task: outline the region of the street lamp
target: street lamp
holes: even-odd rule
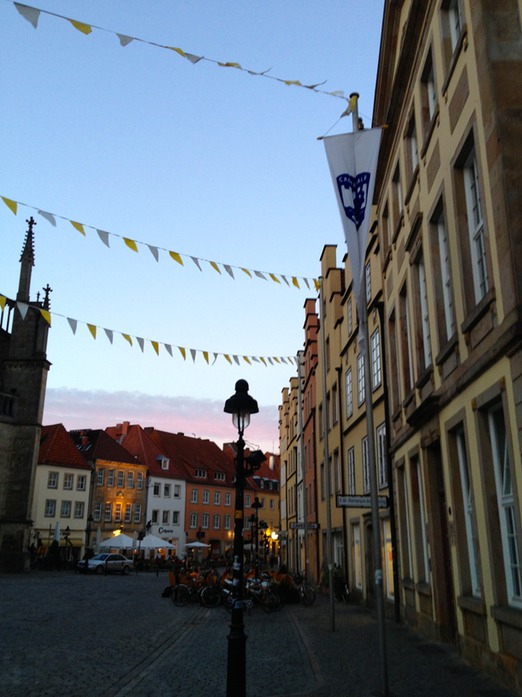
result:
[[[258,403],[248,393],[249,386],[245,380],[237,380],[234,393],[225,403],[224,412],[232,415],[232,421],[238,432],[237,450],[236,455],[235,501],[232,592],[234,600],[231,615],[230,633],[228,637],[227,672],[227,697],[246,697],[246,635],[244,629],[244,604],[243,600],[244,582],[243,566],[244,490],[246,478],[259,468],[265,457],[261,451],[254,451],[248,458],[243,457],[245,444],[243,439],[244,429],[250,424],[250,415],[259,412]]]
[[[263,505],[256,495],[252,504],[252,508],[254,508],[255,512],[255,560],[254,567],[256,580],[259,576],[259,571],[258,567],[259,563],[259,531],[260,527],[259,514],[259,510]]]

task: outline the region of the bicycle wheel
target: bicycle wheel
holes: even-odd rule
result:
[[[206,607],[211,608],[217,607],[221,602],[221,593],[219,585],[210,585],[203,588],[200,597],[201,604]]]
[[[264,611],[268,613],[272,612],[280,608],[281,603],[279,595],[269,588],[264,589],[259,597],[259,602]]]
[[[315,591],[311,585],[307,583],[303,583],[301,587],[301,597],[303,605],[307,607],[311,605],[315,602],[316,596]]]
[[[183,584],[179,584],[174,587],[171,597],[174,604],[178,606],[183,606],[187,605],[191,597],[191,593],[189,587]]]

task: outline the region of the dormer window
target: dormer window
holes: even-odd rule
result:
[[[202,469],[198,468],[196,469],[195,470],[195,477],[204,478],[208,477],[207,476],[207,473],[205,469]]]
[[[158,455],[156,459],[160,462],[161,466],[161,469],[165,471],[169,470],[170,464],[170,459],[162,455]]]

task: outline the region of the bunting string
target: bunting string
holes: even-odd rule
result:
[[[86,327],[93,340],[97,340],[99,334],[104,333],[112,346],[115,335],[120,335],[132,348],[135,342],[144,354],[146,345],[150,345],[156,355],[160,356],[160,349],[171,357],[179,353],[185,362],[189,356],[194,364],[198,358],[203,360],[207,365],[214,365],[218,359],[226,360],[229,364],[239,366],[261,364],[266,367],[281,365],[297,365],[296,356],[258,356],[227,353],[191,348],[136,336],[129,333],[110,329],[53,312],[39,304],[21,302],[12,300],[6,296],[0,294],[0,312],[2,317],[6,307],[18,310],[25,321],[29,309],[38,313],[51,326],[52,317],[58,317],[66,319],[73,335],[76,335],[79,324]]]
[[[54,227],[57,227],[57,219],[66,221],[81,234],[86,236],[86,230],[90,229],[95,231],[102,242],[110,249],[110,238],[116,238],[122,241],[127,248],[138,254],[140,247],[146,247],[158,263],[161,251],[180,266],[185,266],[184,260],[193,262],[199,270],[203,271],[203,264],[209,266],[221,276],[223,271],[235,281],[235,273],[242,273],[252,279],[257,278],[266,281],[270,280],[275,283],[301,289],[301,283],[309,289],[319,290],[320,286],[318,279],[266,271],[262,271],[197,257],[139,241],[125,236],[99,229],[87,224],[70,219],[64,216],[49,212],[27,204],[0,195],[1,199],[16,217],[18,213],[18,207],[22,206],[32,210]]]
[[[211,63],[223,68],[231,68],[254,76],[266,78],[288,86],[294,86],[348,101],[343,91],[339,90],[329,91],[320,88],[325,84],[327,80],[313,84],[303,84],[300,80],[292,79],[285,79],[269,74],[271,68],[261,71],[257,71],[243,67],[240,63],[228,60],[222,61],[189,52],[179,47],[167,45],[120,33],[88,23],[83,22],[52,12],[16,2],[13,3],[18,13],[36,29],[40,18],[40,14],[48,15],[68,22],[78,31],[87,36],[94,30],[106,32],[117,37],[121,46],[125,47],[134,42],[138,42],[173,52],[194,65],[203,61]]]

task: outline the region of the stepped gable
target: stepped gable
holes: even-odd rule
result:
[[[145,431],[171,461],[184,470],[186,480],[201,483],[201,479],[196,479],[195,471],[199,469],[205,469],[208,475],[218,472],[224,474],[224,479],[217,479],[210,475],[207,479],[217,485],[231,486],[234,474],[234,469],[229,459],[213,441],[187,436],[182,433],[174,434],[146,427]]]
[[[89,461],[102,460],[131,464],[142,464],[102,429],[82,429],[69,432],[78,450]]]
[[[78,468],[90,470],[90,466],[78,450],[73,440],[61,422],[60,424],[48,425],[42,427],[38,460],[38,464]]]
[[[131,425],[128,421],[121,424],[118,424],[114,427],[109,427],[105,429],[106,433],[115,440],[134,457],[147,466],[151,475],[165,477],[183,479],[187,476],[184,469],[178,466],[151,438],[148,432],[138,424]],[[161,464],[161,460],[166,457],[170,460],[169,470],[163,470]]]

